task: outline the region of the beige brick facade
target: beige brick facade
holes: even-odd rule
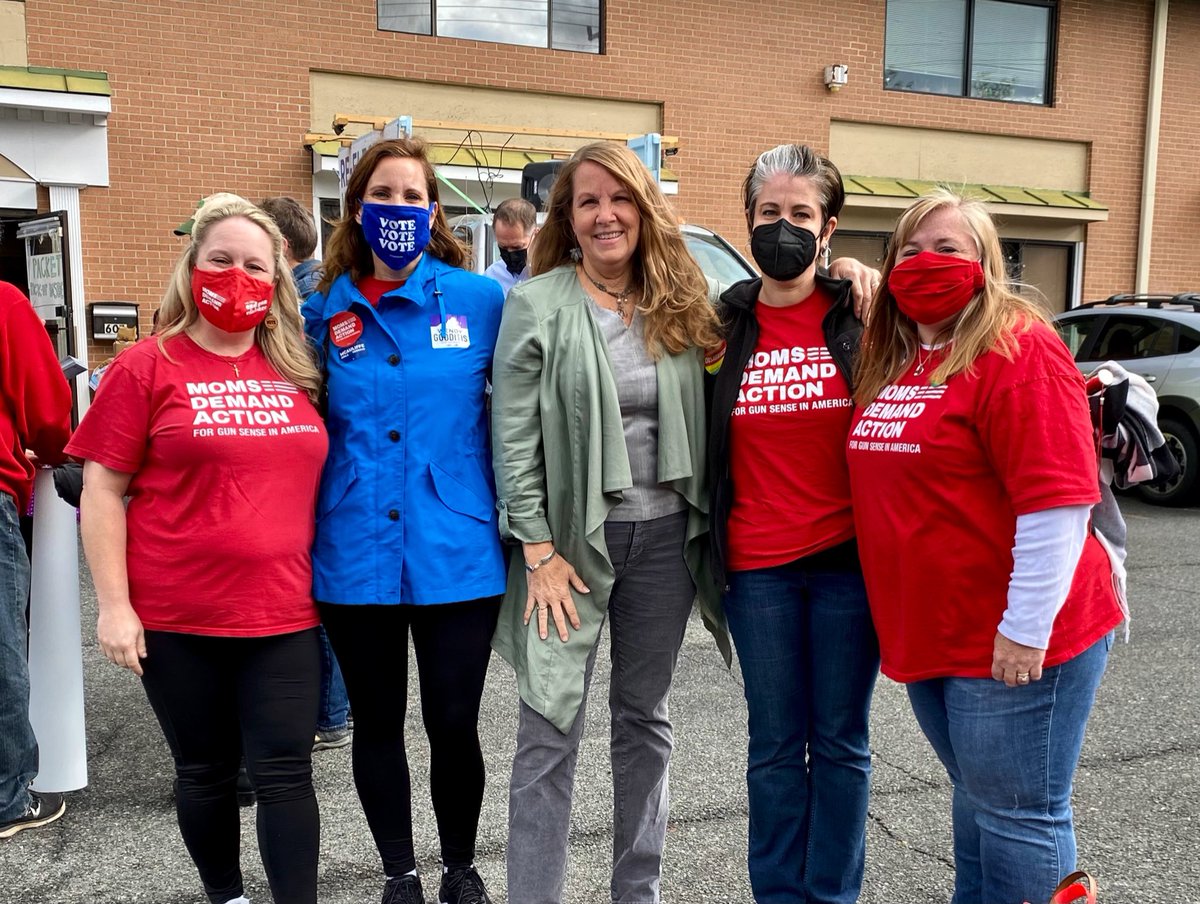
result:
[[[600,56],[378,31],[375,0],[254,0],[250,2],[141,0],[26,0],[28,65],[104,71],[113,89],[109,122],[110,188],[86,188],[81,197],[85,298],[137,300],[147,320],[182,240],[170,234],[202,195],[225,188],[255,199],[279,193],[311,198],[311,157],[300,141],[311,123],[310,72],[325,71],[659,103],[664,134],[680,136],[680,152],[669,163],[679,177],[678,210],[688,220],[711,226],[741,246],[745,231],[738,200],[739,182],[756,151],[790,139],[828,149],[832,120],[1081,142],[1087,145],[1089,194],[1109,207],[1108,221],[1087,225],[1083,296],[1089,299],[1132,288],[1135,274],[1154,3],[1150,0],[1062,0],[1059,7],[1054,105],[1040,106],[883,91],[884,0],[843,0],[839,3],[693,0],[608,0],[604,19],[606,52]],[[1200,188],[1193,144],[1200,127],[1200,3],[1171,2],[1151,274],[1154,291],[1200,290],[1200,269],[1192,245],[1200,234]],[[849,85],[834,94],[824,89],[821,71],[832,62],[849,65]],[[503,109],[493,120],[511,122]]]

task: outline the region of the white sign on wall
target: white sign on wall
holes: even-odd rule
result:
[[[57,309],[65,304],[65,286],[61,252],[57,251],[51,253],[31,255],[27,257],[27,271],[29,287],[29,296],[35,309],[43,319],[52,319],[58,315]]]

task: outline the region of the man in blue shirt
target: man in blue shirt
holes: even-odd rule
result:
[[[493,213],[493,228],[501,257],[484,271],[484,275],[493,279],[500,284],[505,296],[514,285],[529,278],[528,249],[535,232],[536,212],[531,203],[519,198],[504,200]]]

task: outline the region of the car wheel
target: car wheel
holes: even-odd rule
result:
[[[1195,496],[1200,475],[1200,455],[1195,437],[1187,425],[1174,419],[1164,418],[1158,423],[1167,447],[1180,466],[1180,473],[1174,480],[1159,484],[1139,484],[1138,491],[1142,499],[1153,504],[1177,506],[1191,502]]]

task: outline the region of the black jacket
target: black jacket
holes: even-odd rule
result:
[[[714,579],[723,587],[725,582],[727,524],[734,491],[730,474],[729,449],[729,429],[732,412],[737,403],[742,375],[758,341],[759,331],[755,311],[761,287],[761,279],[756,278],[735,283],[721,295],[717,309],[723,324],[726,346],[724,359],[716,376],[710,380],[710,406],[708,452],[710,483],[710,535]],[[851,282],[847,280],[835,280],[818,273],[816,281],[836,299],[822,323],[826,343],[835,362],[848,384],[852,385],[852,369],[864,326],[854,315]]]

